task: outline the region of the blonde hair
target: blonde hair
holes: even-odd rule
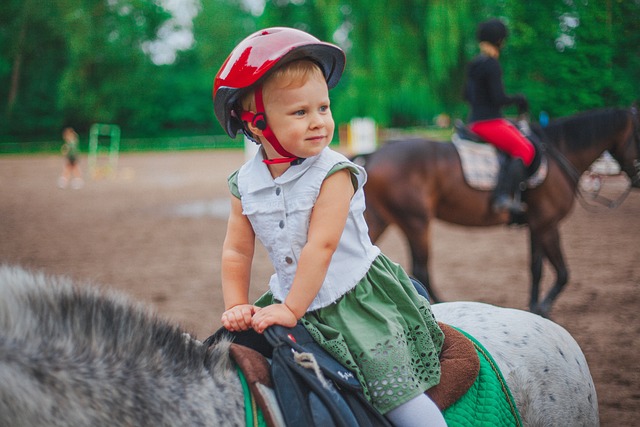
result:
[[[319,77],[325,80],[325,77],[320,67],[313,61],[306,59],[301,59],[287,63],[273,71],[262,83],[263,89],[263,94],[265,101],[268,100],[270,92],[274,89],[274,84],[278,84],[275,88],[282,88],[302,86],[309,78]],[[250,111],[255,110],[255,99],[254,95],[255,91],[252,87],[241,99],[241,106],[244,111]]]

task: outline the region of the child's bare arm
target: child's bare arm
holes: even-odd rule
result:
[[[257,309],[249,303],[249,291],[251,268],[255,247],[255,235],[249,221],[242,213],[242,207],[239,199],[232,197],[231,208],[226,235],[222,251],[222,286],[225,310],[222,316],[222,322],[224,327],[230,330],[247,330],[251,324],[251,318]]]
[[[311,216],[307,242],[301,252],[297,270],[290,292],[283,304],[266,307],[254,316],[252,324],[256,331],[261,332],[267,327],[273,324],[280,324],[284,326],[294,326],[297,320],[302,317],[317,294],[324,280],[332,257],[337,247],[346,223],[350,205],[350,201],[354,193],[350,172],[346,170],[341,170],[326,178],[322,186]]]

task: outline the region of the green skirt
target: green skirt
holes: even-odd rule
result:
[[[400,266],[381,254],[374,261],[366,276],[350,291],[333,304],[307,313],[300,321],[316,341],[346,367],[353,371],[363,386],[365,395],[380,412],[384,414],[417,396],[438,383],[440,379],[439,354],[443,345],[444,336],[433,315],[428,301],[418,294],[406,273]],[[265,306],[276,302],[269,291],[255,303],[259,306]]]

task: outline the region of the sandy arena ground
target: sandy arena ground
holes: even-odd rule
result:
[[[218,328],[223,307],[219,284],[221,247],[225,232],[228,203],[226,176],[241,165],[244,156],[239,150],[121,155],[117,173],[113,177],[87,181],[82,190],[58,189],[55,184],[63,165],[60,156],[0,156],[0,263],[15,264],[122,291],[153,306],[160,315],[178,323],[203,340]],[[553,319],[566,328],[577,340],[586,355],[596,385],[603,426],[637,426],[640,415],[640,227],[637,222],[640,210],[640,192],[633,192],[618,209],[590,211],[577,204],[561,228],[564,250],[571,273],[570,282],[554,307]],[[528,305],[528,230],[504,227],[473,229],[436,223],[433,232],[432,274],[435,287],[446,300],[473,300],[522,309]],[[407,250],[397,231],[391,228],[378,244],[387,255],[407,267]],[[272,269],[263,249],[259,248],[255,264],[252,298],[262,294]],[[608,177],[604,184],[615,194],[621,193],[624,179]],[[551,281],[550,269],[545,269],[546,287]],[[86,157],[80,164],[86,170]]]

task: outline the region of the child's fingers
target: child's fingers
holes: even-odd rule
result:
[[[252,319],[251,326],[257,333],[263,333],[265,329],[272,325],[277,324],[287,327],[295,327],[297,320],[295,316],[284,304],[275,304],[261,309],[259,313],[255,313]]]
[[[244,305],[238,306],[224,312],[221,320],[225,328],[232,331],[243,331],[249,329],[251,326],[251,322],[254,311],[252,305]]]

